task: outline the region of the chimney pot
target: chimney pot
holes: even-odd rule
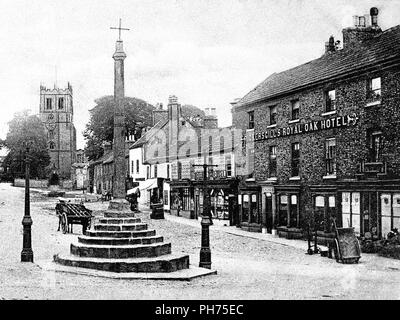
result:
[[[334,39],[335,38],[331,35],[328,42],[325,43],[325,53],[332,52],[336,51],[335,43]]]
[[[372,26],[376,27],[378,26],[378,22],[377,19],[379,11],[376,7],[373,7],[370,9],[371,21]]]
[[[177,104],[178,102],[178,98],[174,95],[170,95],[169,98],[169,104]]]

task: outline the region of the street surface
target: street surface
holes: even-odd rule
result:
[[[380,257],[370,254],[363,254],[358,265],[342,265],[331,259],[306,255],[305,250],[277,243],[224,232],[223,227],[211,226],[210,239],[212,254],[212,268],[217,270],[218,274],[189,281],[121,280],[45,271],[35,264],[19,262],[22,246],[22,220],[24,212],[24,189],[1,183],[0,188],[0,299],[240,299],[244,300],[263,299],[400,299],[400,261]],[[60,252],[69,252],[69,245],[81,232],[81,226],[74,225],[74,234],[65,235],[57,231],[58,221],[55,212],[56,199],[44,197],[41,193],[31,192],[32,244],[35,260],[52,260],[53,254]],[[148,212],[137,214],[168,241],[172,242],[172,251],[190,254],[190,264],[198,265],[201,240],[200,222],[194,221],[182,221],[182,218],[159,220],[150,220]],[[85,203],[89,209],[98,210],[107,208],[107,202]]]

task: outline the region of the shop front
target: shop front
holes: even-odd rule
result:
[[[212,219],[214,223],[224,225],[236,225],[238,222],[238,212],[237,197],[238,193],[237,180],[233,178],[232,179],[214,180],[210,180],[207,184],[208,190],[210,197]],[[204,198],[203,191],[203,183],[200,181],[194,181],[194,199],[195,218],[201,217],[203,210],[203,202]]]
[[[262,213],[261,204],[261,187],[253,181],[246,180],[241,183],[239,187],[238,203],[239,207],[239,225],[241,229],[252,232],[261,232],[263,225]]]
[[[195,218],[194,193],[194,189],[191,181],[187,180],[188,181],[170,181],[170,211],[171,215],[180,216],[191,219]]]
[[[280,185],[275,187],[276,195],[276,205],[277,209],[276,213],[277,215],[274,222],[275,226],[280,237],[284,237],[290,239],[300,239],[304,237],[303,232],[302,226],[303,218],[300,213],[300,195],[301,189],[300,185]]]
[[[340,203],[336,185],[319,185],[313,185],[309,187],[312,205],[312,214],[306,222],[312,230],[316,230],[319,244],[328,245],[334,241],[335,235],[335,231],[333,225],[333,219],[339,228],[342,224],[340,215],[338,214],[339,210],[339,203]],[[308,228],[305,224],[304,228]]]
[[[361,181],[352,183],[342,184],[339,188],[339,196],[341,199],[340,212],[341,210],[341,221],[343,227],[353,227],[357,235],[368,238],[377,239],[387,238],[387,234],[395,228],[400,229],[400,180],[386,181],[381,180],[374,183]]]

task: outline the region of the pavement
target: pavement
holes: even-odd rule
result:
[[[0,191],[0,299],[139,299],[187,299],[228,299],[232,300],[287,299],[295,300],[308,299],[400,299],[400,260],[385,258],[372,254],[362,254],[359,264],[347,265],[338,263],[334,260],[315,255],[306,255],[307,242],[275,238],[268,234],[246,232],[234,227],[226,227],[215,224],[210,227],[210,244],[212,256],[212,268],[217,270],[217,274],[186,281],[165,281],[113,279],[55,272],[43,269],[38,266],[37,261],[52,261],[53,255],[59,252],[68,253],[71,242],[75,242],[82,229],[76,225],[73,234],[65,234],[57,232],[58,220],[54,210],[57,199],[45,197],[42,192],[32,191],[31,197],[32,233],[32,245],[35,263],[20,263],[20,257],[22,246],[22,220],[24,208],[24,189],[1,183]],[[189,255],[191,265],[198,267],[201,244],[201,230],[200,222],[166,214],[163,220],[153,220],[149,218],[149,211],[145,210],[137,215],[160,235],[164,236],[164,240],[171,243],[173,253]],[[97,216],[108,206],[107,202],[85,202],[86,207],[93,210]]]
[[[308,247],[307,243],[303,240],[297,240],[295,239],[291,240],[283,238],[278,237],[268,233],[251,232],[245,231],[235,226],[229,226],[219,225],[215,223],[209,228],[217,232],[224,232],[232,235],[264,241],[266,241],[281,245],[296,248],[302,250],[306,252]],[[183,217],[179,217],[168,214],[164,214],[166,220],[171,221],[171,222],[184,224],[198,228],[202,228],[199,220],[192,219],[188,219]],[[146,212],[147,208],[142,211]]]

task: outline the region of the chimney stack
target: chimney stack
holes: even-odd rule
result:
[[[331,52],[335,52],[336,51],[335,40],[334,42],[334,37],[331,35],[328,42],[325,43],[325,53]]]
[[[155,110],[152,111],[152,126],[156,125],[159,121],[166,121],[168,118],[168,110],[164,110],[163,108],[163,104],[161,103],[157,103],[156,106]]]
[[[204,128],[207,129],[213,129],[218,128],[218,119],[216,113],[216,108],[207,108],[203,109],[205,110],[204,124]]]
[[[343,37],[343,47],[347,48],[351,46],[356,45],[364,41],[372,38],[376,35],[381,33],[382,31],[378,24],[377,15],[378,17],[378,8],[374,7],[370,9],[370,15],[358,16],[357,15],[353,16],[353,20],[354,26],[342,29]]]

